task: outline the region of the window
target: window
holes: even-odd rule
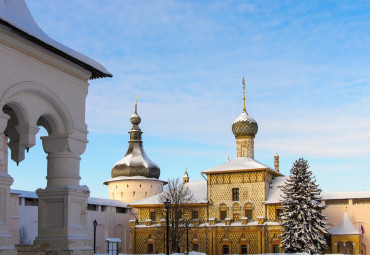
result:
[[[192,218],[194,219],[198,219],[198,211],[194,210],[193,212],[192,210]]]
[[[279,245],[273,245],[273,253],[279,253]]]
[[[182,219],[182,211],[178,211],[178,218],[181,219]]]
[[[233,188],[232,191],[232,200],[235,201],[239,201],[239,188]]]
[[[107,206],[103,206],[102,204],[101,209],[102,213],[103,211],[107,211]]]
[[[126,213],[127,209],[127,208],[120,207],[116,207],[116,213]]]
[[[325,203],[327,205],[348,205],[348,199],[334,199],[330,200],[326,200]]]
[[[220,220],[225,220],[226,217],[227,219],[227,211],[220,211]]]
[[[38,199],[30,198],[25,198],[25,206],[38,206]]]
[[[282,209],[276,209],[276,219],[279,220],[280,220],[283,212]]]
[[[193,251],[199,252],[199,244],[193,244]]]
[[[150,212],[150,218],[153,222],[154,221],[156,220],[156,216],[155,212]]]
[[[240,253],[243,254],[248,254],[247,245],[241,245],[240,249]]]
[[[248,219],[248,220],[252,220],[252,216],[253,214],[251,209],[246,209],[245,212],[245,217],[249,218]]]
[[[87,210],[94,211],[98,210],[97,209],[97,205],[93,204],[88,204]]]
[[[147,248],[148,252],[148,254],[153,254],[154,252],[154,245],[152,244],[148,244]]]
[[[222,248],[222,254],[229,254],[229,245],[223,245]]]

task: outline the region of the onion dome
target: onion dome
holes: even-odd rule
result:
[[[117,162],[112,169],[111,176],[113,178],[121,176],[141,176],[149,178],[154,178],[158,179],[160,175],[160,169],[158,165],[150,160],[146,154],[143,147],[143,143],[141,137],[142,132],[138,125],[140,124],[141,120],[140,116],[137,113],[137,100],[135,103],[135,113],[131,116],[130,121],[133,125],[129,132],[130,136],[129,146],[124,158]]]
[[[255,137],[258,131],[258,127],[257,123],[253,118],[249,116],[246,110],[245,101],[245,81],[243,76],[243,103],[244,101],[243,111],[240,115],[240,116],[235,119],[232,126],[232,131],[235,136],[235,137],[246,136],[250,136]]]

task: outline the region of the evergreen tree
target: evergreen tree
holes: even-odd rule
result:
[[[315,182],[317,181],[312,176],[312,172],[308,170],[309,166],[306,160],[301,158],[294,163],[294,164],[282,190],[284,194],[282,203],[283,211],[282,217],[283,221],[281,224],[284,228],[283,233],[281,236],[281,244],[287,253],[298,253],[302,252],[309,253],[321,253],[321,251],[327,248],[327,245],[325,237],[328,233],[327,223],[325,222],[326,218],[321,212],[327,207],[319,202],[321,190]]]

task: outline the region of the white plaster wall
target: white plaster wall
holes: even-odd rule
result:
[[[130,203],[134,201],[144,199],[153,196],[162,192],[163,190],[163,182],[159,180],[141,179],[136,180],[123,180],[111,182],[109,184],[109,195],[110,199],[120,200],[126,203]]]
[[[9,230],[12,235],[14,238],[14,242],[15,244],[19,243],[19,205],[18,194],[10,194],[9,214]]]

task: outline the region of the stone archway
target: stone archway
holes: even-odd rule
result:
[[[87,199],[89,195],[89,188],[80,185],[80,155],[84,152],[87,142],[86,138],[87,132],[85,124],[81,125],[81,120],[74,120],[73,116],[60,98],[53,93],[47,86],[30,82],[23,82],[9,87],[2,96],[0,102],[0,135],[4,145],[9,138],[8,146],[11,152],[11,159],[18,163],[25,159],[25,151],[35,145],[35,138],[40,126],[45,128],[48,135],[41,138],[44,151],[47,153],[47,171],[46,175],[47,183],[45,188],[36,190],[39,199],[38,220],[38,235],[34,243],[43,250],[49,251],[68,250],[83,250],[88,253],[87,247],[91,247],[91,242],[87,234],[86,216]],[[9,203],[9,192],[13,179],[8,173],[7,167],[3,164],[0,176],[0,189],[5,190],[6,196],[0,196],[0,203],[5,205]],[[8,245],[12,246],[11,236],[7,239],[0,236],[0,240],[6,241]],[[5,163],[5,147],[4,154],[0,160]],[[6,222],[8,217],[5,213],[3,217]],[[9,228],[4,225],[4,229]]]

